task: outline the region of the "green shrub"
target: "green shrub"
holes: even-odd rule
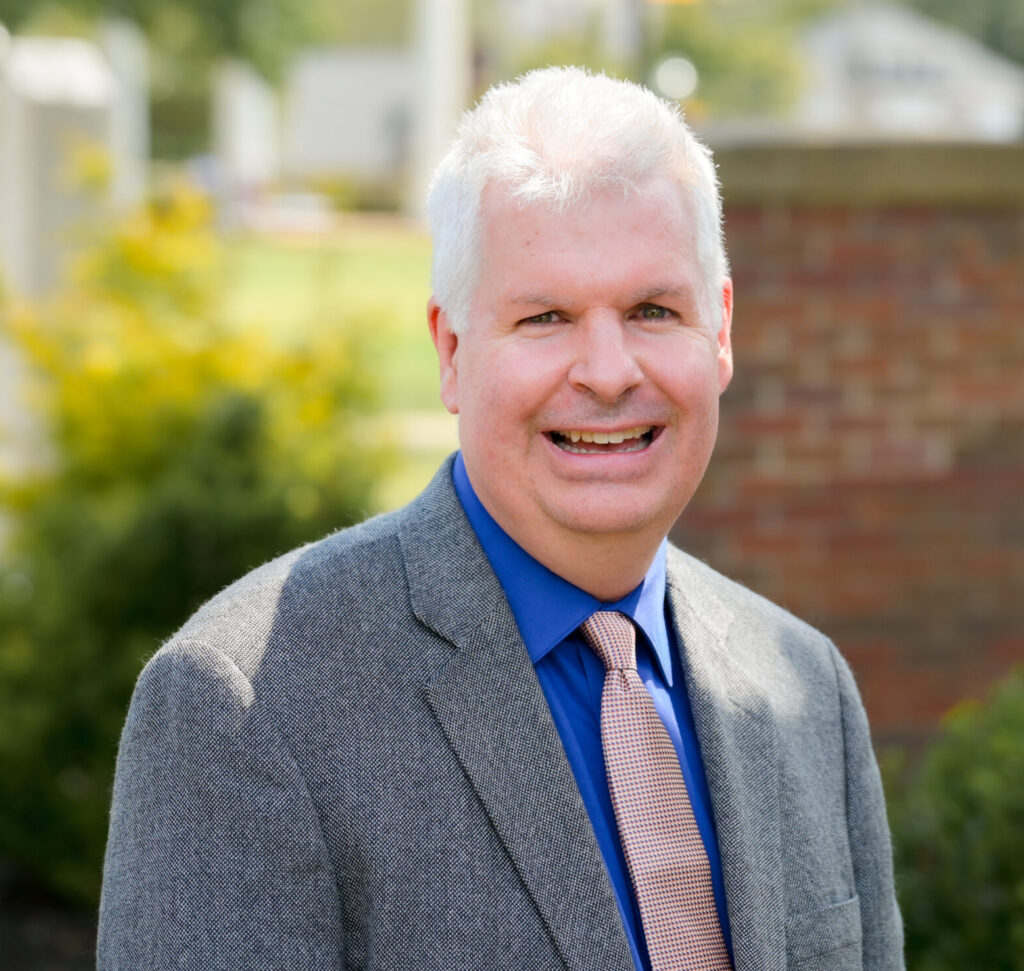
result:
[[[907,933],[907,964],[911,971],[945,971],[968,968],[989,971],[1017,971],[1024,968],[1024,670],[1012,674],[984,704],[965,704],[947,720],[943,732],[909,780],[892,786],[891,810],[899,892]]]
[[[0,483],[0,514],[9,522],[0,567],[0,862],[21,889],[34,886],[89,905],[97,895],[116,744],[134,680],[147,657],[206,597],[272,555],[363,517],[387,453],[361,433],[374,400],[355,321],[329,321],[309,341],[281,346],[219,322],[220,251],[203,199],[181,187],[108,232],[86,255],[62,293],[40,307],[6,305],[1,337],[18,347],[32,374],[32,406],[46,431],[48,456],[29,473]]]

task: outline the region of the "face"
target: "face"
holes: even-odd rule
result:
[[[694,222],[677,187],[661,180],[651,182],[641,196],[600,195],[576,212],[559,214],[540,207],[521,208],[492,187],[483,195],[482,254],[470,321],[462,335],[453,333],[443,310],[432,301],[428,313],[441,367],[442,400],[458,416],[461,448],[472,485],[488,511],[518,543],[550,567],[564,551],[596,538],[610,544],[627,537],[659,543],[694,492],[706,468],[717,433],[718,401],[732,374],[730,338],[731,286],[724,282],[724,310],[709,314],[695,251]]]

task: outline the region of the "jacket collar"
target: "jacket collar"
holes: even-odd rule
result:
[[[452,653],[432,671],[424,686],[426,700],[482,802],[568,968],[587,971],[595,967],[632,969],[629,950],[596,839],[547,705],[508,603],[453,489],[450,457],[423,494],[406,509],[399,530],[413,612],[418,620],[452,645]],[[785,965],[778,741],[767,697],[743,667],[743,653],[751,647],[730,642],[731,611],[718,592],[723,580],[670,546],[667,567],[667,594],[711,797],[723,868],[737,971],[772,971]]]
[[[749,674],[743,658],[759,647],[730,636],[732,611],[718,593],[725,580],[671,546],[668,561],[668,602],[682,656],[687,688],[711,798],[723,871],[736,971],[772,971],[786,967],[784,923],[785,917],[781,837],[779,757],[776,721],[763,688]]]
[[[629,949],[594,833],[541,688],[506,599],[452,488],[449,458],[425,492],[408,509],[399,531],[413,611],[420,622],[451,643],[454,652],[431,673],[424,686],[427,703],[445,734],[540,913],[559,954],[571,971],[590,971],[594,968],[633,969]]]

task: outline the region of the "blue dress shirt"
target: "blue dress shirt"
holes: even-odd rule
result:
[[[454,487],[468,518],[502,586],[545,695],[597,839],[609,875],[637,971],[651,971],[640,915],[622,850],[607,781],[600,732],[600,708],[606,669],[576,630],[595,610],[617,610],[631,617],[637,626],[637,670],[650,692],[676,750],[698,826],[708,854],[715,899],[726,945],[732,955],[721,868],[708,791],[680,661],[666,618],[665,591],[665,542],[640,585],[619,601],[605,604],[546,568],[526,552],[492,518],[473,491],[460,452],[453,467]]]

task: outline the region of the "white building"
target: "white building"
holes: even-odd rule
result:
[[[413,105],[415,98],[415,62],[410,52],[402,49],[332,49],[308,51],[299,57],[287,75],[284,97],[283,165],[285,176],[305,177],[344,174],[373,181],[401,178],[409,156]]]
[[[419,215],[431,172],[453,134],[470,98],[471,50],[466,0],[417,0],[413,34],[408,49],[339,49],[307,52],[293,66],[286,83],[284,141],[284,174],[291,177],[342,176],[373,184],[403,186],[408,211]]]
[[[793,121],[800,130],[838,137],[872,137],[955,140],[1010,141],[1024,137],[1024,69],[964,35],[908,9],[896,5],[867,4],[848,7],[822,19],[806,32],[802,46],[808,75],[805,92],[794,113]]]

